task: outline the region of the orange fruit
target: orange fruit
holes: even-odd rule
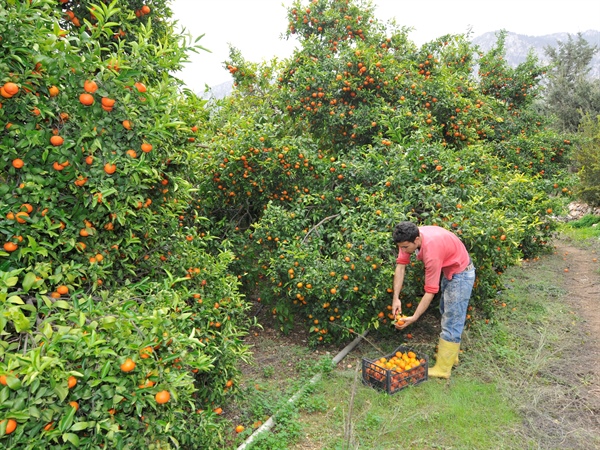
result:
[[[107,97],[103,97],[101,101],[101,103],[103,106],[112,108],[114,105],[116,101],[113,99]]]
[[[128,130],[131,130],[133,125],[132,125],[131,121],[127,120],[124,120],[122,123],[123,127]]]
[[[27,212],[21,211],[17,213],[16,213],[15,217],[17,221],[17,222],[22,224],[26,223],[26,217],[29,218],[29,214]]]
[[[15,158],[12,162],[12,166],[17,169],[19,169],[23,167],[24,166],[24,162],[23,160],[19,158]]]
[[[91,165],[93,162],[93,158],[94,160],[93,156],[90,155],[85,158],[85,160],[86,164]]]
[[[6,426],[6,430],[5,434],[7,435],[10,434],[16,430],[17,424],[16,420],[11,418],[12,419],[8,419]],[[4,422],[6,420],[2,420],[1,422],[0,420],[0,424]]]
[[[72,402],[69,402],[69,405],[77,411],[79,409],[79,405],[78,402],[74,401],[70,401]]]
[[[85,185],[86,181],[87,183],[88,178],[83,178],[80,174],[77,179],[77,180],[74,181],[74,184],[80,187],[84,185]]]
[[[240,433],[244,431],[245,429],[245,427],[241,425],[237,425],[239,426],[236,426],[235,431],[238,433]]]
[[[155,384],[155,382],[149,379],[146,379],[145,382],[137,386],[141,389],[147,388],[149,387],[153,387]]]
[[[58,135],[53,135],[50,139],[50,143],[55,146],[59,146],[63,144],[65,139]]]
[[[43,429],[45,430],[43,431],[49,431],[53,429],[53,422],[50,422],[46,424]]]
[[[70,389],[74,387],[77,383],[77,378],[73,376],[70,376],[68,379],[68,388]]]
[[[146,347],[141,350],[140,351],[140,355],[142,359],[146,359],[150,357],[152,353],[153,349],[153,348],[149,346],[147,347]]]
[[[146,86],[142,83],[141,82],[137,82],[133,84],[140,93],[145,93],[147,90]]]
[[[98,88],[98,87],[95,81],[91,80],[86,80],[84,83],[84,90],[89,93],[91,94],[95,92]]]
[[[127,150],[126,154],[132,158],[137,158],[137,153],[132,149],[128,149],[130,150]]]
[[[108,174],[114,174],[117,166],[115,164],[107,163],[104,166],[104,171]]]
[[[5,91],[4,86],[0,86],[0,95],[5,98],[11,98],[14,96],[9,94]]]
[[[85,106],[91,106],[94,102],[94,97],[89,93],[81,93],[79,97],[79,101]]]
[[[221,407],[218,407],[213,410],[213,411],[215,414],[220,415],[224,412],[223,411]]]
[[[31,204],[25,203],[23,204],[22,204],[20,209],[25,209],[25,211],[29,214],[33,212],[33,208]]]
[[[8,82],[4,84],[3,88],[4,90],[8,95],[13,96],[18,93],[19,89],[19,88],[15,83],[11,82]]]
[[[146,153],[150,152],[152,150],[153,146],[151,144],[144,142],[141,146],[141,150]]]
[[[1,385],[5,385],[6,386],[7,384],[6,375],[0,375],[0,383]]]
[[[56,97],[59,93],[59,89],[55,86],[51,86],[49,89],[49,93],[50,97]]]
[[[61,285],[56,288],[56,292],[57,292],[62,295],[64,295],[68,294],[69,290],[69,288],[65,285]]]
[[[155,399],[157,403],[162,404],[166,403],[170,400],[170,396],[171,397],[169,392],[165,390],[159,392],[155,394]]]
[[[145,5],[141,7],[141,13],[145,15],[149,14],[151,10],[149,6]]]
[[[136,364],[132,359],[128,358],[121,364],[120,369],[124,372],[130,372],[134,370],[136,366]]]

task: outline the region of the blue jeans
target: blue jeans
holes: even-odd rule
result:
[[[457,343],[461,343],[461,336],[464,328],[468,306],[475,279],[475,269],[454,274],[451,280],[442,276],[441,289],[441,294],[439,310],[442,315],[441,322],[441,326],[442,330],[440,334],[441,338],[448,342]]]

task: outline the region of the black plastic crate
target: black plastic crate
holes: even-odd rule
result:
[[[363,358],[362,363],[362,373],[363,383],[377,389],[385,391],[389,394],[393,394],[408,386],[418,384],[428,379],[428,357],[417,352],[405,346],[400,346],[392,353],[376,359],[371,359]],[[406,358],[397,355],[406,355],[409,361],[413,361],[408,357],[409,354],[415,354],[415,360],[419,364],[415,366],[411,365],[406,370]],[[404,361],[404,369],[398,359]]]

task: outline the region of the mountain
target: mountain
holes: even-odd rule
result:
[[[550,60],[545,56],[544,48],[557,46],[558,41],[567,42],[570,35],[573,40],[577,40],[577,34],[562,33],[557,33],[541,36],[531,36],[508,32],[505,41],[506,59],[509,65],[514,67],[525,61],[530,49],[532,49],[542,64],[547,64]],[[477,45],[485,52],[495,45],[497,41],[497,32],[488,32],[472,39],[472,42]],[[580,34],[592,46],[596,46],[600,47],[600,31],[589,30]],[[591,69],[589,75],[594,78],[600,78],[600,51],[593,58],[591,62]]]
[[[233,80],[229,80],[218,85],[210,87],[210,89],[204,92],[201,96],[202,98],[207,100],[214,99],[220,99],[225,97],[231,93],[233,86]]]

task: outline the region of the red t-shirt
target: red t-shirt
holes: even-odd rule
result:
[[[439,284],[441,272],[449,281],[454,274],[462,272],[470,263],[470,257],[466,248],[460,239],[453,233],[443,228],[436,226],[423,226],[419,228],[421,240],[421,247],[418,252],[417,256],[417,260],[423,261],[425,269],[425,292],[436,294],[439,290]],[[396,262],[399,264],[407,265],[410,261],[410,254],[400,249]]]

